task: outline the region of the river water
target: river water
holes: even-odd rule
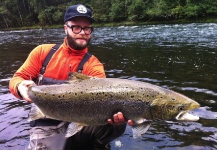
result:
[[[90,52],[98,57],[104,65],[107,77],[123,78],[147,82],[179,92],[195,100],[201,104],[201,108],[193,112],[201,118],[196,122],[184,122],[153,124],[147,132],[142,137],[135,139],[132,137],[131,128],[127,127],[125,134],[111,143],[111,150],[118,150],[134,149],[139,150],[147,149],[186,150],[202,150],[217,149],[217,24],[213,23],[205,24],[191,24],[154,25],[134,26],[102,27],[95,29],[90,47]],[[0,150],[23,150],[28,143],[29,136],[28,131],[30,128],[27,119],[30,106],[25,101],[19,100],[9,93],[8,85],[9,81],[13,74],[25,60],[29,53],[35,46],[45,43],[61,43],[65,35],[63,29],[40,29],[36,30],[0,31],[0,133]]]

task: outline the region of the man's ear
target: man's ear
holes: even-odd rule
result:
[[[68,26],[64,25],[65,34],[67,34],[67,27]]]

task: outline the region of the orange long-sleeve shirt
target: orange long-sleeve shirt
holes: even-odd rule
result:
[[[47,77],[60,80],[66,80],[70,71],[75,72],[81,60],[88,50],[88,47],[83,50],[75,50],[69,47],[66,43],[66,39],[65,38],[64,42],[56,52],[55,52],[47,66],[46,70],[43,77]],[[51,49],[54,45],[55,44],[45,44],[37,46],[30,54],[24,63],[16,72],[10,81],[9,86],[9,88],[12,94],[19,98],[17,86],[21,81],[26,80],[36,79],[40,73],[40,70],[45,59]],[[82,73],[90,76],[94,76],[102,78],[106,77],[104,70],[103,64],[94,56],[92,55],[88,61],[84,64],[83,68]]]

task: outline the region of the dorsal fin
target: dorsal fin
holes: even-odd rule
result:
[[[81,73],[75,72],[70,72],[68,75],[68,79],[67,79],[69,82],[78,81],[89,79],[92,77],[85,75]]]

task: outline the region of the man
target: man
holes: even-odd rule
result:
[[[26,100],[28,102],[32,102],[27,93],[28,87],[33,86],[37,80],[37,84],[50,84],[65,80],[67,79],[69,73],[78,71],[77,69],[81,61],[87,53],[88,49],[87,47],[90,41],[93,29],[91,25],[94,20],[91,11],[82,4],[70,6],[66,12],[64,18],[64,28],[66,35],[64,41],[52,56],[46,67],[43,64],[47,56],[55,44],[45,44],[37,46],[29,55],[27,59],[21,67],[17,71],[11,80],[9,85],[11,93],[15,95],[17,98]],[[99,148],[104,148],[109,142],[122,135],[126,128],[126,124],[122,113],[120,112],[114,115],[112,119],[108,119],[108,124],[101,126],[91,126],[85,127],[78,133],[66,140],[64,136],[67,125],[60,121],[48,119],[40,119],[35,122],[31,122],[32,129],[30,131],[30,143],[27,149],[41,149],[45,148],[54,150],[57,149],[71,149],[75,148],[80,149],[84,149],[84,146]],[[95,76],[101,78],[106,78],[103,66],[96,57],[92,55],[84,63],[82,73],[91,76]],[[133,124],[130,119],[127,124],[131,125]]]

